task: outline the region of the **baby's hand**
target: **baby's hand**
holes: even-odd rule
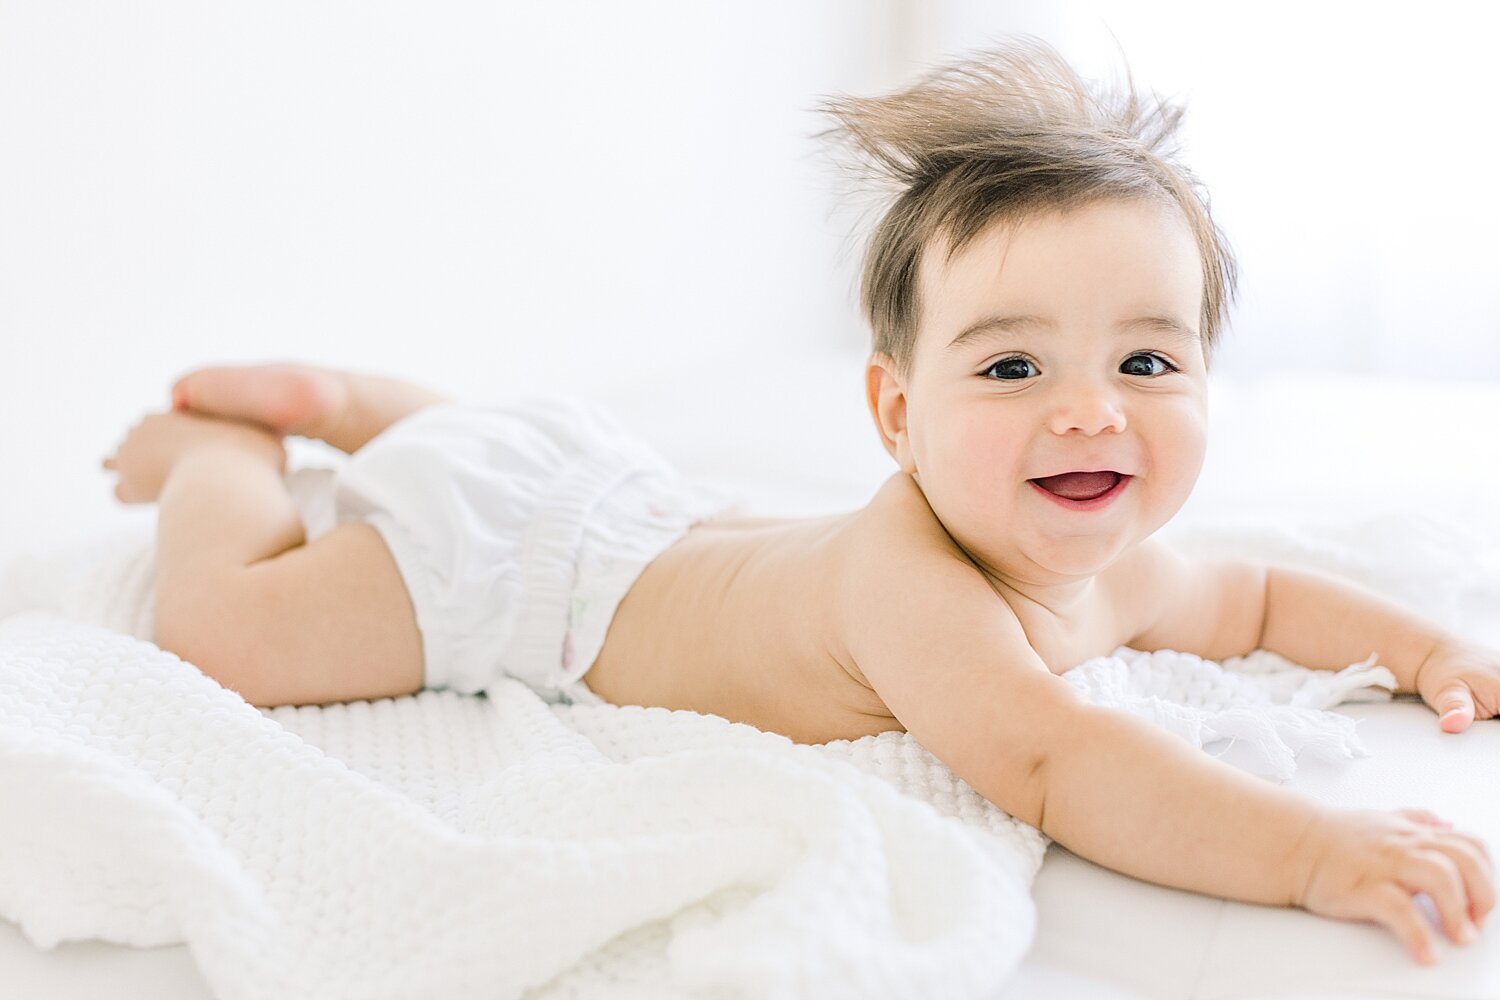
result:
[[[1416,674],[1415,685],[1423,700],[1439,714],[1442,730],[1451,733],[1463,732],[1476,719],[1490,719],[1500,713],[1500,654],[1476,645],[1453,642],[1440,644],[1420,666]]]
[[[279,436],[250,423],[181,412],[169,411],[147,414],[131,428],[114,454],[103,461],[103,466],[120,474],[114,493],[123,504],[144,503],[156,501],[171,470],[187,451],[207,443],[228,443],[270,463],[284,474],[287,454]]]
[[[1436,962],[1432,929],[1413,899],[1423,891],[1431,897],[1448,936],[1460,944],[1470,944],[1495,902],[1494,871],[1485,843],[1475,837],[1454,831],[1448,823],[1420,808],[1395,811],[1331,809],[1320,818],[1303,841],[1300,857],[1310,860],[1309,876],[1295,903],[1312,912],[1339,919],[1374,922],[1392,930],[1424,965]]]

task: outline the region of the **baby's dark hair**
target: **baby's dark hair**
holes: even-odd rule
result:
[[[948,238],[948,261],[993,221],[1010,222],[1111,198],[1166,198],[1181,209],[1199,247],[1205,287],[1200,329],[1206,360],[1217,344],[1238,279],[1232,250],[1210,216],[1206,192],[1189,170],[1176,159],[1182,108],[1154,94],[1139,96],[1128,73],[1125,89],[1101,87],[1084,81],[1053,48],[1035,38],[1021,37],[932,71],[909,88],[874,99],[842,96],[826,99],[817,109],[840,123],[816,136],[830,140],[853,179],[886,190],[880,206],[886,208],[865,249],[861,282],[861,307],[871,324],[874,351],[891,356],[902,378],[910,374],[920,313],[918,280],[920,257],[938,235]]]

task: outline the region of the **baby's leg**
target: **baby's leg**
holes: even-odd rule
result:
[[[186,375],[172,387],[173,408],[257,422],[279,433],[320,439],[351,454],[395,421],[426,406],[449,400],[439,393],[400,380],[345,371],[290,364],[204,368]]]
[[[159,500],[155,641],[258,705],[313,704],[411,694],[422,687],[424,669],[421,637],[408,591],[392,555],[377,530],[367,523],[345,524],[309,543],[282,474],[267,464],[225,448],[188,453],[170,475]],[[398,419],[447,397],[398,380],[306,366],[284,365],[206,368],[183,377],[173,388],[174,407],[257,422],[277,432],[319,438],[351,454]]]
[[[405,580],[380,533],[368,522],[347,523],[306,544],[303,526],[280,469],[262,454],[226,445],[188,451],[171,470],[159,501],[153,638],[159,647],[174,653],[255,705],[310,704],[401,696],[421,690],[425,673],[421,635]]]

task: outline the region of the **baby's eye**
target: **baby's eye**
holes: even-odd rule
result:
[[[987,374],[998,369],[1009,374],[1000,374],[996,377],[1006,380],[1020,380],[1026,377],[1024,366],[1029,365],[1034,366],[1029,359],[1017,356],[1000,359],[993,363],[980,374]]]
[[[1146,370],[1132,370],[1125,373],[1149,377],[1157,377],[1171,371],[1179,371],[1176,367],[1166,360],[1158,355],[1147,353],[1140,353],[1130,357],[1122,365],[1123,371],[1134,362],[1144,359],[1147,363]],[[1151,370],[1150,362],[1159,362],[1164,368],[1160,371]]]

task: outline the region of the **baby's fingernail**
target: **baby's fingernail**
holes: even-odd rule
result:
[[[1465,921],[1459,926],[1458,938],[1459,942],[1466,945],[1471,943],[1476,939],[1477,931],[1472,923]]]

